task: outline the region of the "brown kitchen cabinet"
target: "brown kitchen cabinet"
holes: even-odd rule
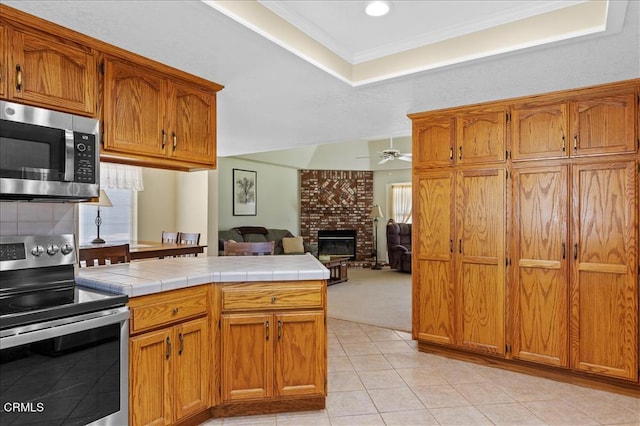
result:
[[[457,164],[477,164],[499,162],[504,162],[506,154],[506,127],[507,111],[503,107],[496,110],[479,108],[473,108],[459,113],[456,119],[456,160]]]
[[[412,157],[413,167],[417,168],[443,166],[453,165],[455,161],[455,118],[445,116],[441,118],[436,117],[431,119],[421,120],[415,120],[412,125],[413,132]]]
[[[95,116],[97,97],[97,75],[96,54],[92,48],[72,41],[57,34],[50,34],[30,29],[5,26],[2,38],[6,44],[6,57],[3,61],[2,66],[3,89],[2,97],[12,101],[89,116]]]
[[[533,102],[514,105],[511,110],[511,136],[513,144],[512,149],[512,157],[514,161],[533,159],[556,158],[567,158],[571,151],[571,139],[568,129],[568,114],[566,102],[537,103]]]
[[[7,61],[8,55],[8,51],[7,31],[4,25],[0,24],[0,98],[5,98],[7,91],[8,68]]]
[[[184,289],[134,298],[129,302],[132,314],[130,326],[132,335],[130,339],[129,386],[130,391],[129,406],[130,425],[173,424],[181,420],[206,411],[210,404],[211,376],[211,341],[207,302],[207,285],[189,289]]]
[[[169,76],[164,75],[160,72],[129,61],[107,56],[105,60],[104,91],[104,157],[108,160],[112,155],[131,157],[131,161],[153,166],[182,169],[216,167],[216,98],[215,91]]]

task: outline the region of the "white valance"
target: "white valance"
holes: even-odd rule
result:
[[[131,189],[136,191],[140,191],[144,190],[142,171],[140,167],[109,163],[100,163],[100,182],[101,188],[108,188]]]

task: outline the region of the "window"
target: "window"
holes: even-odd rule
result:
[[[390,216],[395,222],[402,223],[412,223],[412,185],[410,181],[406,183],[397,183],[391,184]]]

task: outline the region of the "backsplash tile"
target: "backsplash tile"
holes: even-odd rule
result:
[[[77,226],[77,208],[75,203],[45,203],[23,202],[0,202],[0,235],[41,235],[64,234],[71,234],[75,233]]]

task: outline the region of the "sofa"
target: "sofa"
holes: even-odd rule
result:
[[[386,228],[387,248],[390,267],[398,271],[411,273],[412,259],[411,245],[412,231],[412,225],[405,223],[397,223],[390,220]]]
[[[294,235],[289,231],[285,229],[279,229],[267,228],[256,226],[243,226],[225,230],[218,231],[218,245],[219,255],[223,255],[224,249],[224,242],[231,240],[237,242],[258,242],[275,241],[274,255],[291,254],[298,254],[311,253],[315,255],[310,245],[306,242],[302,242],[303,252],[296,248],[292,252],[291,247],[299,246],[300,241],[292,240],[288,240],[286,244],[283,244],[283,238],[294,238]]]

